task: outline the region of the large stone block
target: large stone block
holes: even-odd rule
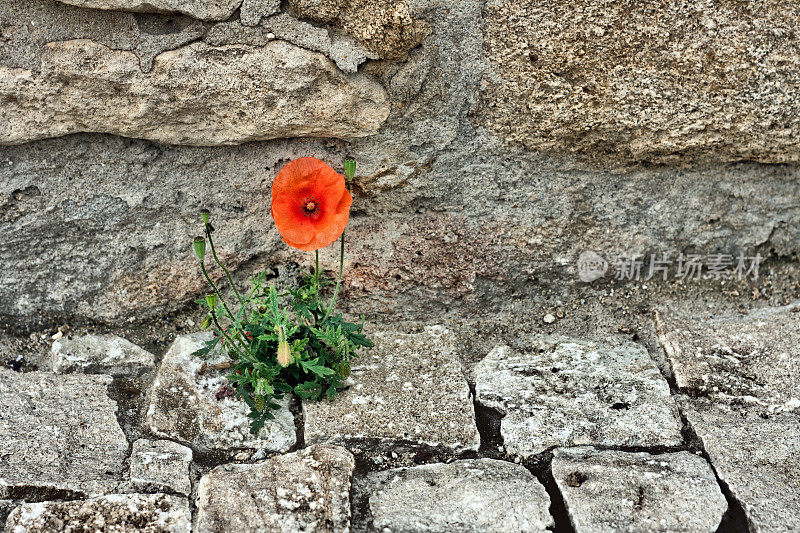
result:
[[[278,403],[283,407],[275,413],[275,419],[268,420],[257,436],[251,434],[249,428],[249,408],[245,402],[234,397],[216,398],[217,391],[228,382],[225,371],[206,367],[229,359],[216,350],[204,361],[190,354],[204,346],[204,342],[210,338],[210,334],[198,333],[177,337],[165,355],[149,395],[145,421],[150,431],[156,436],[181,442],[201,453],[222,453],[247,452],[254,456],[262,456],[267,452],[287,452],[296,442],[296,432],[293,416],[288,408],[288,397]]]
[[[420,333],[410,334],[387,331],[369,334],[375,343],[374,348],[362,352],[352,364],[352,386],[338,395],[333,401],[303,402],[305,425],[305,439],[307,443],[390,442],[405,442],[415,444],[446,447],[456,450],[474,450],[478,448],[479,440],[469,388],[464,377],[452,332],[440,326],[428,326]]]
[[[51,348],[51,355],[53,371],[57,373],[95,373],[126,377],[137,377],[154,369],[154,358],[153,354],[123,338],[113,335],[84,335],[73,337],[63,337],[55,341]]]
[[[514,352],[507,346],[496,346],[475,368],[477,402],[503,414],[500,430],[507,452],[527,457],[546,451],[549,447],[591,444],[606,446],[675,446],[682,443],[680,418],[667,384],[643,347],[627,341],[608,341],[602,342],[543,336],[533,336],[526,352]]]
[[[709,464],[701,457],[686,451],[654,455],[646,453],[630,453],[618,451],[599,451],[591,447],[557,448],[552,461],[552,470],[555,480],[564,499],[569,516],[576,533],[625,531],[631,533],[661,531],[694,533],[703,531],[711,533],[716,531],[728,506]]]
[[[356,460],[346,449],[328,446],[313,446],[294,453],[272,457],[264,463],[243,465],[230,464],[217,467],[201,479],[198,487],[196,529],[197,533],[214,533],[222,531],[233,531],[245,533],[270,531],[288,533],[299,531],[311,531],[323,533],[343,533],[350,530],[350,487]]]
[[[28,503],[17,507],[8,518],[5,531],[9,533],[42,533],[82,531],[105,531],[117,533],[191,533],[191,512],[188,501],[184,498],[162,494],[113,494],[80,501]]]
[[[751,531],[762,533],[800,530],[800,415],[796,413],[784,413],[767,418],[724,405],[710,405],[699,400],[684,405],[683,411],[689,423],[701,441],[720,479],[727,484],[732,494],[741,504],[749,522]]]
[[[130,460],[130,479],[135,489],[144,492],[162,492],[189,495],[191,491],[190,467],[193,457],[191,449],[174,442],[166,440],[156,440],[138,439],[133,445]]]
[[[409,468],[401,468],[369,474],[365,489],[369,494],[369,506],[374,531],[393,531],[437,533],[490,531],[499,533],[544,532],[554,523],[549,511],[550,500],[544,488],[528,470],[520,465],[492,459],[459,460],[449,464],[432,464]]]
[[[767,3],[726,0],[714,3],[661,0],[646,3],[581,0],[568,3],[501,1],[489,2],[484,30],[486,51],[492,67],[484,78],[482,103],[474,112],[480,122],[506,141],[554,154],[573,154],[602,165],[618,167],[649,163],[681,164],[746,160],[779,163],[800,162],[800,93],[794,89],[800,70],[800,7],[793,0],[780,0]]]
[[[121,483],[123,465],[128,453],[128,443],[115,415],[117,405],[108,397],[107,388],[112,380],[108,375],[72,375],[62,376],[39,372],[21,374],[0,368],[0,435],[3,439],[0,454],[0,498],[28,498],[32,499],[77,497],[113,492]]]
[[[129,137],[144,138],[164,143],[211,146],[285,137],[357,137],[375,133],[389,114],[387,98],[383,87],[363,75],[345,75],[323,55],[277,40],[258,47],[244,45],[215,47],[199,42],[160,54],[155,60],[151,71],[144,75],[134,52],[112,50],[88,39],[50,43],[43,54],[40,72],[0,66],[0,96],[4,101],[4,119],[0,127],[0,144],[15,144],[78,132],[104,132]]]
[[[242,5],[242,0],[59,0],[60,2],[86,8],[121,11],[146,12],[173,12],[182,13],[203,20],[224,20],[230,18],[234,11]],[[248,1],[252,4],[253,0]]]
[[[677,315],[667,310],[657,313],[656,324],[659,342],[664,349],[677,386],[693,396],[709,396],[721,401],[744,401],[758,404],[772,411],[790,410],[800,408],[800,311],[800,302],[789,306],[758,309],[743,315],[728,315],[709,318],[701,318]]]

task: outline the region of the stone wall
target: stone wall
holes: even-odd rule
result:
[[[6,0],[0,8],[0,314],[18,323],[81,318],[116,323],[183,309],[203,288],[189,248],[201,207],[212,209],[224,254],[242,279],[255,269],[310,263],[311,257],[283,246],[268,214],[270,183],[277,170],[291,158],[310,154],[338,165],[347,152],[360,161],[345,281],[345,297],[355,311],[409,318],[484,310],[548,287],[560,295],[579,283],[574,265],[580,251],[760,254],[778,266],[795,260],[800,249],[800,171],[797,167],[800,132],[798,5],[788,2],[620,2],[611,7],[596,0],[544,4],[467,0],[246,0],[242,1]],[[325,250],[322,260],[333,268],[336,251]]]

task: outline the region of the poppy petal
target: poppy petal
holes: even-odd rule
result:
[[[298,212],[301,208],[293,198],[284,196],[273,201],[272,208],[272,215],[279,233],[289,242],[301,244],[308,244],[313,239],[317,232],[312,221]]]
[[[344,193],[341,198],[333,213],[330,221],[324,227],[316,226],[319,230],[313,241],[319,248],[325,247],[336,241],[343,232],[349,221],[349,211],[353,200],[351,194],[345,189]]]

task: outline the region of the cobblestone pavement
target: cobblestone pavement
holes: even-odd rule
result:
[[[65,338],[53,345],[50,370],[21,372],[0,368],[0,516],[8,533],[71,530],[176,532],[257,531],[393,532],[510,531],[783,531],[800,529],[800,399],[797,361],[800,356],[800,304],[710,319],[662,311],[653,318],[658,345],[650,346],[615,338],[595,339],[534,335],[514,348],[502,344],[492,348],[467,376],[456,335],[445,326],[373,332],[377,345],[352,366],[351,386],[335,400],[302,405],[293,400],[256,436],[247,434],[247,420],[235,398],[216,399],[213,392],[225,378],[221,370],[203,369],[189,355],[203,339],[197,334],[178,336],[163,358],[152,357],[126,342],[106,336]],[[133,376],[141,380],[137,408],[122,398]],[[119,346],[136,357],[121,357]]]

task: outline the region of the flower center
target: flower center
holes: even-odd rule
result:
[[[312,197],[306,197],[302,202],[301,206],[305,214],[309,216],[315,215],[319,211],[319,207],[320,203],[316,198]]]

